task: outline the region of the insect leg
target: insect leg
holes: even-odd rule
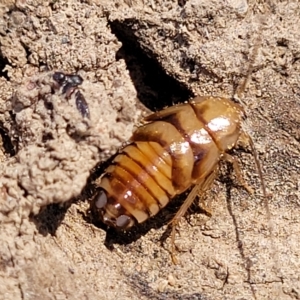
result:
[[[178,263],[175,253],[175,242],[176,226],[178,225],[180,220],[185,214],[197,196],[201,197],[204,193],[211,185],[214,179],[215,179],[216,173],[217,168],[211,172],[206,178],[194,186],[186,199],[169,224],[170,225],[172,226],[171,237],[171,255],[173,263],[176,264]],[[211,212],[205,208],[206,213],[211,216]]]
[[[224,153],[222,157],[222,159],[232,164],[233,167],[236,174],[238,180],[242,186],[246,189],[249,194],[253,194],[254,192],[254,191],[245,181],[242,175],[242,173],[237,160],[236,158],[228,154],[229,153]]]
[[[86,100],[82,93],[79,91],[77,91],[75,95],[76,102],[76,106],[79,112],[80,112],[83,117],[90,118],[90,114],[88,105]]]

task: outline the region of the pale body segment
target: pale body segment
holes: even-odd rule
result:
[[[182,193],[192,186],[197,185],[200,191],[209,185],[215,176],[211,176],[215,171],[221,158],[227,156],[226,152],[235,146],[242,132],[241,126],[243,111],[239,105],[226,98],[204,96],[194,98],[187,103],[173,106],[162,110],[145,118],[148,123],[138,128],[133,134],[130,144],[120,151],[106,170],[101,180],[98,191],[92,201],[91,207],[93,212],[101,221],[110,226],[121,229],[128,229],[136,223],[141,223],[155,215],[177,195]],[[175,225],[191,204],[193,199],[189,197],[173,219]]]

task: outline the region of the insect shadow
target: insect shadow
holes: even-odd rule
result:
[[[56,231],[63,221],[67,212],[73,201],[74,200],[70,200],[63,205],[55,203],[48,205],[41,210],[37,215],[32,215],[30,216],[30,220],[34,223],[38,231],[41,235],[46,236],[49,234],[53,236],[55,236]]]
[[[245,252],[243,240],[240,233],[239,228],[238,221],[236,215],[235,216],[232,200],[232,187],[236,185],[234,181],[231,176],[233,169],[232,165],[228,163],[226,163],[226,168],[224,173],[220,172],[219,178],[220,182],[225,186],[226,194],[226,206],[232,221],[234,225],[235,237],[239,252],[241,257],[245,263],[244,264],[247,276],[246,282],[250,283],[251,281],[251,263]],[[252,284],[249,284],[251,292],[254,298],[255,300],[256,298],[255,290]],[[241,149],[244,150],[246,149]]]

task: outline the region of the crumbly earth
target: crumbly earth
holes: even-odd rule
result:
[[[92,1],[2,1],[0,5],[0,224],[0,299],[274,299],[300,299],[300,197],[300,87],[300,5],[298,1],[197,0],[161,1],[154,0]],[[89,211],[94,179],[102,172],[99,163],[106,161],[124,143],[128,141],[132,132],[147,111],[186,101],[194,95],[210,95],[232,97],[249,72],[251,79],[242,99],[248,117],[244,128],[253,138],[263,169],[263,175],[269,195],[270,218],[268,216],[260,188],[260,181],[250,149],[237,148],[232,155],[238,158],[245,181],[256,191],[250,196],[240,185],[228,166],[221,164],[220,173],[213,186],[201,199],[212,212],[212,218],[200,212],[198,201],[178,228],[176,239],[178,265],[174,265],[169,256],[170,242],[166,226],[186,196],[173,201],[156,217],[127,233],[119,233],[95,223]],[[78,88],[84,96],[90,109],[90,119],[82,117],[76,108],[74,94],[68,100],[52,79],[54,71],[79,74],[85,81]]]

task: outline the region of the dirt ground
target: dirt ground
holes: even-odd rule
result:
[[[195,0],[161,1],[155,0],[11,1],[0,3],[0,225],[0,299],[289,299],[300,299],[300,129],[300,5],[298,0],[262,1],[248,0]],[[260,182],[250,149],[237,148],[234,152],[239,161],[245,180],[256,192],[251,196],[239,185],[229,166],[222,164],[220,175],[204,199],[213,212],[212,218],[202,213],[196,203],[187,217],[180,224],[176,238],[178,265],[173,265],[169,255],[170,241],[167,230],[167,223],[178,208],[184,196],[173,202],[156,217],[126,233],[119,233],[95,223],[89,211],[94,179],[101,173],[102,165],[126,141],[146,113],[186,101],[195,95],[232,96],[249,71],[249,65],[253,65],[251,80],[242,100],[248,116],[245,128],[252,136],[259,155],[268,192],[271,219],[267,215],[260,187]],[[77,109],[74,93],[69,100],[52,78],[55,71],[79,74],[85,80],[78,88],[88,103],[91,118],[83,118]]]

